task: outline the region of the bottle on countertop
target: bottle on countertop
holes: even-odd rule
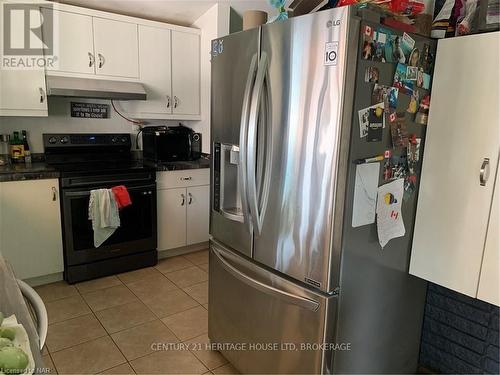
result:
[[[24,130],[22,132],[23,141],[24,161],[27,164],[31,164],[32,161],[30,149],[27,137],[27,132],[28,131]]]
[[[13,133],[13,137],[10,141],[10,143],[11,159],[13,163],[20,163],[24,161],[24,148],[22,140],[19,137],[19,133],[20,132],[16,131]]]
[[[0,134],[0,166],[9,165],[10,163],[10,158],[11,154],[10,149],[10,134]]]

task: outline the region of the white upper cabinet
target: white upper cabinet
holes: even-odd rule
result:
[[[47,105],[45,75],[44,69],[4,69],[0,67],[0,116],[48,116]],[[4,38],[3,31],[3,25],[0,23],[0,58],[2,55]],[[23,35],[13,35],[12,37],[15,43],[23,45],[24,42]],[[30,46],[40,48],[42,44],[41,40],[34,39],[30,41]],[[0,2],[0,20],[3,20],[3,7]]]
[[[48,116],[45,78],[44,70],[0,70],[0,115],[11,116]]]
[[[171,31],[168,29],[139,25],[139,51],[140,81],[144,84],[147,94],[147,101],[125,101],[121,102],[121,107],[129,114],[134,117],[145,118],[154,118],[161,117],[172,114],[171,71]]]
[[[90,16],[67,12],[43,8],[41,13],[45,16],[52,11],[54,15],[54,19],[58,25],[55,37],[58,42],[59,47],[57,52],[58,60],[58,66],[57,71],[72,73],[95,74],[95,60],[92,21],[92,17]],[[46,30],[47,24],[42,24],[43,35],[52,31]],[[48,67],[48,71],[55,69]]]
[[[93,17],[93,30],[95,57],[96,74],[101,75],[131,78],[139,78],[139,73],[138,40],[137,24],[107,19],[95,17]]]
[[[173,104],[173,114],[200,114],[200,39],[199,35],[184,32],[172,31],[172,82]]]
[[[410,273],[472,297],[477,297],[481,269],[486,270],[490,265],[483,260],[485,240],[491,238],[488,229],[500,144],[498,104],[500,100],[499,85],[489,85],[485,92],[485,76],[489,82],[499,82],[500,32],[442,40],[438,42],[437,56],[423,163],[410,266]],[[498,260],[495,271],[498,276]]]

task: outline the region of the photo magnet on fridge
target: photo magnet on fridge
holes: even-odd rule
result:
[[[401,37],[399,36],[394,36],[391,42],[391,44],[390,48],[392,51],[392,59],[391,57],[392,62],[402,63],[406,63],[406,57],[401,45],[402,45]]]
[[[366,68],[365,73],[365,82],[370,83],[378,83],[379,79],[379,71],[376,67],[370,66]]]
[[[424,44],[421,56],[421,63],[420,63],[425,73],[431,73],[432,68],[434,60],[434,57],[431,51],[430,46],[429,44]]]
[[[382,102],[369,107],[362,109],[358,111],[358,116],[360,131],[360,138],[366,137],[368,134],[370,114],[370,110],[374,109],[378,109],[377,113],[382,113],[383,115],[384,109],[384,103]],[[384,128],[385,126],[384,116],[380,116],[382,117],[383,125]]]
[[[368,120],[369,122],[368,126],[367,139],[368,142],[378,142],[382,141],[383,130],[384,122],[384,112],[382,108],[378,107],[376,108],[370,108]]]
[[[402,37],[401,46],[405,56],[408,58],[407,62],[409,63],[410,54],[414,48],[415,44],[415,40],[408,34],[404,32]]]
[[[414,48],[411,53],[408,61],[408,65],[414,67],[418,67],[418,66],[420,62],[420,53],[419,49],[415,48]]]
[[[401,118],[399,115],[396,121],[390,124],[391,137],[393,146],[393,148],[404,148],[408,146],[409,138],[407,127],[406,128],[404,113]]]
[[[372,95],[372,104],[383,102],[384,104],[384,109],[386,113],[390,113],[392,108],[395,110],[397,106],[398,88],[383,85],[375,84]]]
[[[406,79],[410,81],[414,81],[418,79],[417,78],[418,68],[413,66],[408,66],[407,68]]]

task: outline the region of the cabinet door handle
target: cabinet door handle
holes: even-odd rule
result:
[[[44,103],[45,99],[45,90],[44,92],[43,88],[40,87],[39,89],[40,97],[40,103]]]
[[[170,96],[168,95],[166,95],[166,107],[169,108],[170,108],[171,102]]]
[[[185,204],[185,198],[186,198],[184,194],[181,194],[182,199],[181,206],[184,206]]]
[[[193,197],[191,193],[188,193],[189,199],[188,203],[190,206],[193,200]]]
[[[177,107],[180,101],[178,97],[176,96],[174,96],[174,108],[178,108]]]
[[[480,170],[479,178],[481,187],[482,186],[486,186],[487,181],[488,181],[490,173],[490,159],[488,158],[484,158]]]
[[[92,67],[95,63],[95,59],[94,55],[90,52],[88,52],[89,62],[89,67]]]
[[[102,68],[105,63],[105,59],[103,55],[99,53],[98,52],[99,64],[99,68]]]
[[[192,177],[190,176],[188,177],[181,177],[180,180],[183,181],[188,181],[192,180]]]
[[[52,187],[52,201],[56,201],[57,199],[57,189],[54,187]]]

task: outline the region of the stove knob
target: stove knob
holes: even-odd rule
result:
[[[57,142],[57,138],[52,136],[52,137],[49,138],[48,141],[50,144],[55,144]]]
[[[63,136],[62,138],[61,136],[60,143],[64,144],[68,143],[69,139],[67,136]]]
[[[122,143],[126,143],[127,141],[127,137],[122,137],[121,140]]]
[[[112,137],[111,140],[112,143],[116,143],[117,142],[117,138],[116,137]]]

